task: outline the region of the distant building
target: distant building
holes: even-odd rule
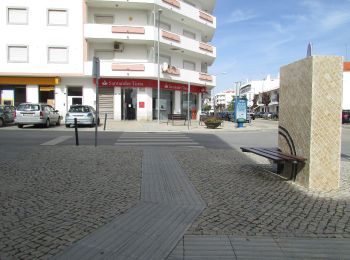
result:
[[[240,97],[245,96],[248,101],[248,107],[252,107],[254,104],[254,99],[255,95],[258,95],[257,106],[254,111],[260,111],[278,112],[279,85],[279,78],[272,79],[269,74],[265,79],[261,80],[255,80],[249,81],[244,84],[240,88]],[[271,101],[267,109],[263,103],[262,93],[266,93],[271,96]]]
[[[215,107],[220,111],[226,110],[230,104],[233,100],[236,92],[235,91],[235,90],[228,89],[215,95]]]

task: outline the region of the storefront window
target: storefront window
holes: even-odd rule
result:
[[[189,98],[190,118],[194,119],[196,118],[197,110],[197,94],[193,93],[190,93]],[[188,109],[188,92],[182,92],[182,114],[185,114],[187,117]]]
[[[168,116],[168,114],[171,114],[173,110],[173,91],[167,91],[161,90],[160,93],[160,103],[159,101],[160,109],[160,120],[167,120]],[[153,103],[152,101],[153,107],[153,120],[157,119],[158,113],[158,103],[157,96],[158,94],[157,89],[153,89]]]

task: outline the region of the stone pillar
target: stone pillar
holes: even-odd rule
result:
[[[181,112],[181,96],[182,92],[180,91],[174,91],[174,100],[173,113],[176,114],[180,114]]]
[[[298,167],[298,172],[296,178],[296,182],[305,187],[325,191],[338,188],[340,176],[341,120],[342,81],[343,65],[342,57],[332,56],[312,56],[281,68],[280,86],[279,115],[279,131],[278,146],[284,152],[295,154],[308,159],[303,167]],[[290,176],[291,168],[287,165],[283,170],[282,174],[285,176]]]
[[[121,110],[122,103],[121,105],[121,87],[114,87],[114,109],[114,120],[121,121],[122,117]]]

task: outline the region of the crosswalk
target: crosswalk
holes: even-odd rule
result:
[[[171,147],[175,146],[188,147],[205,148],[196,142],[186,135],[181,133],[124,133],[117,139],[116,146],[156,146]]]

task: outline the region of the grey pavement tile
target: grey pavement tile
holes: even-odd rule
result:
[[[285,255],[289,257],[314,258],[337,259],[350,259],[350,239],[342,239],[320,238],[311,239],[299,238],[280,238],[276,239],[277,244],[278,243]]]

